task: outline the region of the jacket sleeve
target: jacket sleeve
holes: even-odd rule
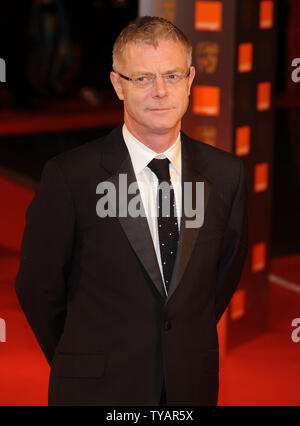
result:
[[[229,218],[225,232],[222,245],[221,256],[218,266],[216,292],[216,302],[215,309],[217,322],[219,321],[235,291],[238,285],[246,258],[248,249],[248,222],[247,199],[247,190],[244,169],[242,161],[240,159],[240,166],[238,183],[237,188],[230,212]]]
[[[19,269],[15,283],[15,288],[20,304],[31,327],[49,363],[51,363],[55,350],[63,330],[66,314],[66,286],[72,251],[75,222],[75,213],[72,198],[66,182],[55,160],[52,159],[45,165],[38,190],[26,213],[26,223],[22,243]]]

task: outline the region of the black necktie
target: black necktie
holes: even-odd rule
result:
[[[170,161],[167,159],[154,159],[147,165],[157,176],[159,185],[157,197],[158,211],[157,220],[159,240],[161,258],[164,278],[167,291],[168,291],[171,279],[176,256],[178,239],[179,238],[178,225],[178,219],[176,213],[174,191],[171,182],[169,171],[169,165]]]

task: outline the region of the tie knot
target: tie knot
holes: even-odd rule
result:
[[[170,162],[168,158],[164,158],[166,159],[153,159],[148,165],[148,166],[156,175],[159,181],[160,182],[167,181],[165,182],[170,182],[169,164]]]

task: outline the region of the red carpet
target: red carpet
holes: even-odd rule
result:
[[[291,339],[291,323],[294,318],[300,317],[300,293],[273,283],[270,287],[269,332],[236,348],[221,358],[220,390],[219,405],[300,405],[300,343],[293,343]],[[24,224],[24,214],[34,193],[0,177],[0,190],[2,198],[0,217],[0,317],[6,320],[6,342],[0,344],[0,406],[33,405],[46,405],[49,370],[47,363],[19,306],[14,291],[13,285],[18,266],[20,245]],[[299,255],[275,260],[271,262],[271,273],[293,283],[300,284]]]

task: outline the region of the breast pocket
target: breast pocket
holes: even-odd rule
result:
[[[217,263],[218,264],[221,252],[221,248],[223,235],[219,232],[207,233],[201,233],[201,231],[196,241],[195,248],[195,252],[198,257],[201,261],[201,265],[205,264],[205,269],[212,268],[216,268]]]
[[[206,243],[213,242],[211,241],[221,240],[223,235],[215,233],[217,234],[215,234],[207,235],[203,237],[200,235],[197,240],[196,244],[200,245]]]
[[[102,353],[57,353],[52,365],[49,386],[49,397],[48,402],[50,406],[61,405],[105,405],[106,401],[106,384],[105,380],[106,362],[106,356]]]
[[[222,240],[223,236],[223,230],[218,230],[208,231],[204,229],[202,231],[200,228],[199,234],[196,241],[196,244],[202,245],[203,244],[218,240]]]

